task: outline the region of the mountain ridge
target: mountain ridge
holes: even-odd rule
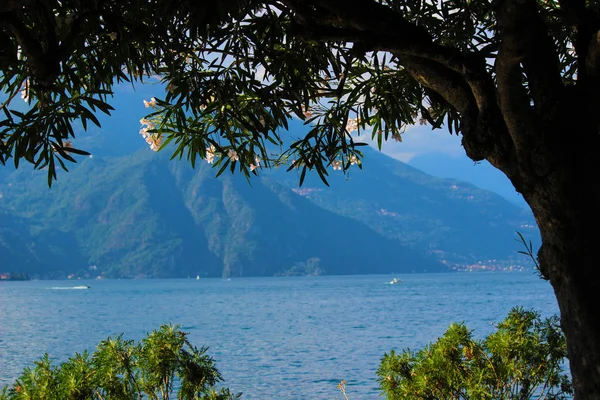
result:
[[[2,186],[1,208],[19,210],[20,217],[29,220],[32,227],[37,224],[37,235],[30,235],[35,243],[43,242],[53,227],[60,225],[59,231],[75,236],[66,246],[79,248],[87,259],[84,267],[72,264],[64,267],[81,276],[96,274],[107,277],[143,278],[148,277],[223,276],[247,276],[283,274],[310,259],[319,259],[323,270],[333,274],[406,272],[428,270],[443,271],[444,266],[364,227],[361,223],[320,208],[271,180],[252,179],[252,188],[243,176],[212,177],[215,171],[205,164],[193,171],[185,162],[170,162],[166,153],[154,154],[143,150],[133,155],[111,160],[98,157],[86,160],[82,165],[62,177],[49,191],[43,191],[44,178],[23,179],[29,173],[17,171],[10,181]],[[364,246],[349,246],[345,235],[360,236]]]
[[[70,271],[83,276],[128,277],[279,275],[301,270],[310,259],[320,273],[356,273],[462,269],[478,263],[524,264],[514,237],[519,230],[537,245],[539,238],[532,215],[498,195],[458,180],[436,178],[368,147],[364,148],[363,170],[353,166],[348,175],[329,169],[329,189],[320,180],[317,174],[307,173],[303,187],[298,187],[298,175],[283,168],[262,170],[248,181],[243,176],[226,173],[217,179],[210,165],[201,161],[194,170],[184,161],[169,161],[169,148],[157,154],[146,148],[139,135],[110,133],[97,142],[98,131],[81,138],[94,157],[82,158],[48,190],[44,171],[33,171],[25,165],[16,171],[7,168],[0,171],[0,211],[22,222],[0,232],[0,243],[10,243],[21,251],[3,251],[17,264],[21,253],[23,264],[41,270],[39,263],[54,257]],[[371,251],[348,257],[340,249],[345,246],[356,247],[337,239],[345,234],[334,229],[337,224],[367,237]],[[420,265],[394,270],[393,260],[404,256]],[[292,121],[290,128],[296,136],[305,128],[299,121]],[[293,230],[266,223],[272,217]],[[102,151],[108,145],[124,151]],[[7,268],[8,261],[0,261],[0,271]],[[371,264],[387,266],[373,269],[364,266]],[[46,237],[62,238],[56,244]],[[73,263],[63,254],[73,254]],[[63,242],[71,242],[70,246],[61,247]],[[344,271],[336,263],[346,266]],[[330,247],[317,244],[330,243]]]

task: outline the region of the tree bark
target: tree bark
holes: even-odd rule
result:
[[[593,261],[591,239],[580,236],[562,240],[560,246],[573,249],[565,251],[547,239],[542,249],[541,253],[545,263],[556,266],[560,270],[550,278],[557,298],[561,313],[561,325],[566,336],[571,372],[577,400],[600,399],[600,347],[600,318],[597,307],[600,288],[600,280],[596,274],[590,274],[589,270],[597,268],[597,261]],[[542,237],[547,237],[554,234],[548,232],[543,232]]]
[[[572,205],[576,197],[585,197],[586,193],[574,192],[567,194],[554,194],[553,199],[557,204],[564,203],[564,220],[559,220],[544,210],[534,210],[541,232],[543,244],[539,254],[540,263],[546,271],[556,294],[561,314],[561,325],[567,338],[567,344],[573,383],[578,400],[593,399],[600,399],[600,313],[598,308],[600,304],[600,275],[596,249],[597,235],[595,231],[600,223],[600,206],[582,198],[584,204],[577,206]]]
[[[554,290],[560,310],[562,328],[566,336],[571,374],[577,400],[600,400],[600,272],[597,247],[599,235],[597,230],[600,226],[600,183],[593,173],[595,169],[593,158],[599,145],[598,132],[592,125],[577,117],[578,113],[564,112],[554,122],[554,129],[548,128],[527,152],[523,152],[519,158],[523,195],[531,207],[541,232],[542,242],[538,255],[542,272],[549,280]]]

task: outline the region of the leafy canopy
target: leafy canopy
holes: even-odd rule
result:
[[[110,100],[115,85],[159,79],[167,88],[164,97],[151,102],[153,106],[142,133],[155,150],[173,142],[174,157],[186,157],[193,163],[206,157],[222,171],[238,169],[247,175],[258,172],[257,168],[282,163],[301,170],[301,182],[307,169],[315,169],[325,181],[328,166],[346,170],[361,157],[353,131],[371,136],[380,145],[391,136],[399,140],[406,126],[427,122],[437,129],[444,124],[453,132],[464,130],[463,122],[470,112],[459,76],[469,76],[478,85],[494,85],[500,36],[497,25],[497,1],[293,0],[232,0],[213,2],[154,0],[64,0],[6,0],[0,7],[0,89],[4,94],[0,116],[0,162],[18,164],[22,159],[47,170],[50,184],[57,166],[67,169],[64,160],[75,162],[74,154],[86,154],[70,143],[79,125],[99,124],[97,113],[111,114]],[[535,6],[546,25],[560,61],[563,82],[573,85],[576,74],[577,56],[573,49],[575,27],[563,22],[566,11],[556,1],[538,0]],[[281,146],[280,128],[286,128],[290,117],[305,120],[311,127],[305,137],[297,138],[283,155],[271,153],[272,145]],[[600,5],[589,2],[586,6],[597,13]],[[19,106],[20,96],[26,101],[28,107]]]

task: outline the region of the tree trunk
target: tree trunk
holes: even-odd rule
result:
[[[566,337],[571,373],[577,400],[600,400],[600,268],[598,259],[600,247],[598,242],[600,223],[600,183],[594,173],[594,160],[598,147],[598,133],[582,136],[582,129],[590,133],[590,127],[571,127],[566,131],[562,131],[562,137],[571,137],[551,147],[555,149],[540,158],[545,161],[536,163],[535,168],[527,168],[527,178],[521,172],[521,179],[529,181],[522,193],[534,212],[542,237],[542,246],[538,254],[541,270],[551,283],[558,301],[561,315],[561,325]],[[576,117],[571,115],[569,121],[557,125],[566,128],[565,124],[577,125]],[[534,157],[528,156],[529,161]]]
[[[600,269],[598,265],[597,242],[598,236],[596,230],[600,225],[600,209],[597,204],[590,204],[586,207],[568,207],[564,210],[566,219],[564,226],[556,226],[557,222],[545,216],[537,217],[541,232],[543,245],[539,253],[540,263],[548,276],[556,294],[561,315],[561,324],[567,338],[567,345],[573,381],[577,400],[592,399],[600,399]],[[569,197],[586,196],[582,193],[573,192]],[[564,199],[554,198],[559,203]]]
[[[551,280],[557,297],[561,313],[561,324],[567,338],[567,345],[570,363],[570,368],[577,400],[592,399],[600,399],[600,316],[598,310],[600,287],[600,280],[597,276],[590,276],[582,271],[570,272],[565,271]],[[544,249],[547,257],[555,260],[549,261],[563,264],[566,268],[579,269],[583,264],[589,268],[598,267],[592,263],[589,256],[577,254],[577,250],[564,253]],[[569,245],[576,249],[581,248],[574,239]],[[558,261],[564,257],[568,258],[567,262]],[[586,253],[591,254],[592,250],[588,247]]]

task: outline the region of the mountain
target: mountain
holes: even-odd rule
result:
[[[417,155],[410,160],[408,164],[426,173],[440,178],[459,179],[470,183],[480,188],[494,192],[502,196],[514,204],[522,208],[528,208],[527,204],[521,195],[516,191],[511,183],[505,175],[486,161],[476,163],[465,157],[457,157],[438,152],[431,152]]]
[[[530,212],[511,203],[495,193],[480,189],[464,181],[436,178],[368,147],[364,147],[363,170],[354,167],[347,178],[339,171],[330,171],[329,180],[330,187],[325,187],[316,174],[308,174],[302,188],[297,188],[298,176],[278,170],[269,172],[279,182],[320,206],[331,211],[360,221],[386,237],[397,239],[404,245],[420,251],[433,254],[448,264],[469,264],[494,260],[513,260],[519,258],[517,251],[522,250],[515,241],[517,230],[537,246],[539,242],[539,235],[533,217]]]
[[[186,162],[171,162],[166,152],[157,154],[145,149],[128,156],[88,158],[70,172],[61,174],[51,190],[47,188],[44,171],[32,171],[24,168],[6,175],[0,180],[0,213],[7,217],[0,232],[0,244],[3,254],[0,263],[0,271],[25,272],[45,278],[71,274],[86,277],[121,277],[125,278],[207,276],[253,276],[311,272],[335,274],[377,273],[445,270],[445,266],[374,231],[358,221],[321,208],[267,176],[247,182],[244,177],[227,175],[214,179],[215,171],[203,162],[195,171]]]
[[[215,180],[213,170],[202,161],[194,171],[184,162],[169,161],[168,149],[158,154],[151,152],[137,132],[139,125],[130,115],[144,115],[141,99],[135,99],[141,111],[121,100],[120,114],[102,119],[103,127],[81,135],[75,142],[75,146],[91,151],[93,156],[69,167],[72,172],[59,174],[59,181],[48,191],[44,171],[35,171],[23,164],[17,172],[10,167],[0,168],[0,216],[3,222],[0,232],[0,270],[32,269],[45,276],[63,276],[67,271],[82,276],[132,277],[217,276],[268,275],[310,272],[343,273],[366,273],[441,270],[431,256],[452,268],[464,268],[474,264],[500,265],[529,264],[516,252],[522,248],[515,241],[517,230],[538,247],[539,233],[531,213],[496,194],[460,180],[437,178],[370,148],[364,148],[363,171],[354,166],[347,177],[339,171],[330,171],[328,189],[316,175],[308,173],[304,186],[298,187],[299,178],[293,171],[286,173],[285,168],[263,171],[248,183],[243,176],[224,175]],[[306,129],[299,121],[291,121],[289,133],[281,133],[285,138],[301,136]],[[129,97],[149,98],[148,93],[128,93]]]
[[[0,219],[2,223],[0,226],[0,255],[1,253],[0,263],[6,265],[19,265],[21,269],[25,271],[36,270],[40,268],[40,263],[37,257],[35,249],[28,246],[34,242],[29,231],[26,227],[27,222],[20,218],[16,217],[10,213],[0,209]]]

